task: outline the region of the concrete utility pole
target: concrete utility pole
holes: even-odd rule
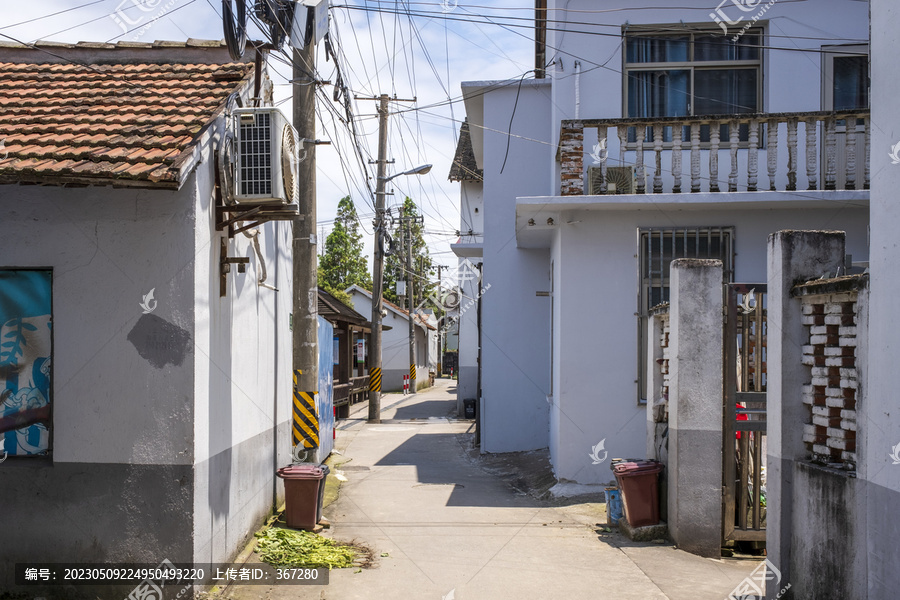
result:
[[[415,301],[413,263],[412,257],[413,245],[411,226],[411,219],[406,218],[407,247],[407,288],[409,315],[409,357],[410,393],[417,393],[416,352],[415,325],[414,326],[415,308]]]
[[[293,223],[293,311],[292,316],[293,384],[293,401],[292,438],[295,462],[301,462],[310,458],[310,453],[319,447],[319,417],[316,407],[316,398],[318,391],[318,344],[316,211],[315,128],[315,104],[316,81],[314,75],[315,42],[311,41],[301,50],[293,50],[293,122],[300,138],[301,158],[298,167],[299,193],[299,216]]]
[[[387,153],[387,131],[389,111],[389,103],[392,99],[385,93],[376,98],[356,97],[357,100],[378,100],[379,132],[375,208],[375,232],[373,265],[372,316],[372,328],[369,353],[369,396],[368,423],[380,423],[382,367],[382,311],[385,221],[385,184],[395,177],[402,175],[427,173],[432,165],[425,165],[390,177],[386,177]],[[415,100],[402,100],[394,98],[396,102],[415,102]]]
[[[379,118],[379,130],[375,208],[375,232],[373,272],[372,317],[371,342],[369,352],[369,394],[368,423],[380,423],[380,405],[382,369],[382,304],[384,255],[385,199],[388,110],[389,96],[383,93],[379,98],[378,114]]]

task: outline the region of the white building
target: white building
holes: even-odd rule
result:
[[[545,78],[463,83],[473,156],[484,180],[463,179],[462,214],[469,219],[469,206],[478,206],[484,226],[469,225],[480,237],[463,238],[454,247],[459,257],[483,257],[481,321],[481,449],[488,453],[548,448],[558,479],[597,484],[611,479],[608,463],[594,464],[590,450],[602,440],[610,456],[642,457],[646,449],[645,401],[655,395],[641,372],[647,310],[668,296],[668,265],[674,257],[723,258],[728,280],[766,282],[766,235],[782,229],[840,229],[847,232],[847,250],[855,262],[868,260],[868,183],[867,4],[838,1],[760,4],[752,11],[728,3],[711,17],[709,3],[692,0],[672,7],[642,10],[623,0],[550,2],[546,5],[553,26],[538,25],[537,61],[548,64]],[[461,332],[460,365],[475,365],[464,322]],[[834,120],[831,109],[844,111],[850,119]],[[846,122],[857,123],[857,134],[846,135]]]
[[[382,391],[386,392],[403,390],[403,375],[409,375],[409,312],[386,300],[382,299],[383,307],[386,314],[382,321]],[[438,346],[437,341],[437,323],[433,314],[418,312],[415,317],[417,389],[429,386],[429,371],[436,371]],[[354,310],[363,315],[371,315],[372,308],[372,293],[354,284],[345,291],[351,295]]]
[[[248,51],[243,62],[231,60],[223,43],[191,40],[187,43],[53,45],[48,48],[0,45],[0,103],[12,118],[0,123],[0,214],[0,321],[6,341],[19,320],[38,324],[26,341],[38,343],[39,352],[3,352],[0,380],[3,389],[2,444],[8,455],[0,473],[1,587],[9,590],[16,562],[228,562],[284,497],[275,469],[291,461],[290,223],[274,221],[258,225],[258,253],[251,239],[219,226],[224,217],[217,208],[215,157],[225,129],[225,106],[232,93],[247,105],[254,92],[254,53]],[[263,72],[261,96],[271,102],[271,83]],[[258,285],[264,271],[278,292]],[[226,259],[244,261],[245,269],[226,268]],[[19,368],[35,374],[24,380],[14,374]],[[33,415],[24,429],[18,417]]]

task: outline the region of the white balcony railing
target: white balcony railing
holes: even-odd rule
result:
[[[791,191],[799,189],[803,175],[808,190],[843,190],[868,189],[870,181],[870,119],[868,110],[838,112],[772,113],[635,119],[563,120],[560,135],[561,195],[581,195],[585,193],[585,156],[592,160],[600,175],[588,189],[593,194],[623,193],[608,186],[607,170],[614,165],[626,165],[633,176],[632,193],[755,191],[762,189]],[[596,138],[590,138],[587,153],[585,149],[585,130],[596,129]],[[760,152],[764,152],[764,172],[760,173]],[[689,178],[689,187],[682,185],[685,177]],[[768,177],[768,186],[758,180]],[[725,163],[725,169],[720,169],[720,161]]]

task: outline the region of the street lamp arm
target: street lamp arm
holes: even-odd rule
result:
[[[431,164],[425,164],[409,170],[399,173],[393,175],[388,177],[384,177],[378,178],[386,183],[397,177],[407,175],[418,175],[427,174],[431,170],[432,166]]]

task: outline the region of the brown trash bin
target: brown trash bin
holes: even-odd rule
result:
[[[634,528],[659,524],[659,507],[658,476],[662,469],[662,464],[655,461],[637,461],[635,462],[623,462],[615,465],[614,471],[622,497],[622,501],[626,520]]]
[[[285,515],[288,527],[300,529],[312,530],[316,527],[318,520],[319,488],[321,482],[324,477],[324,471],[318,465],[308,464],[297,464],[277,469],[277,476],[284,479],[285,491]]]

